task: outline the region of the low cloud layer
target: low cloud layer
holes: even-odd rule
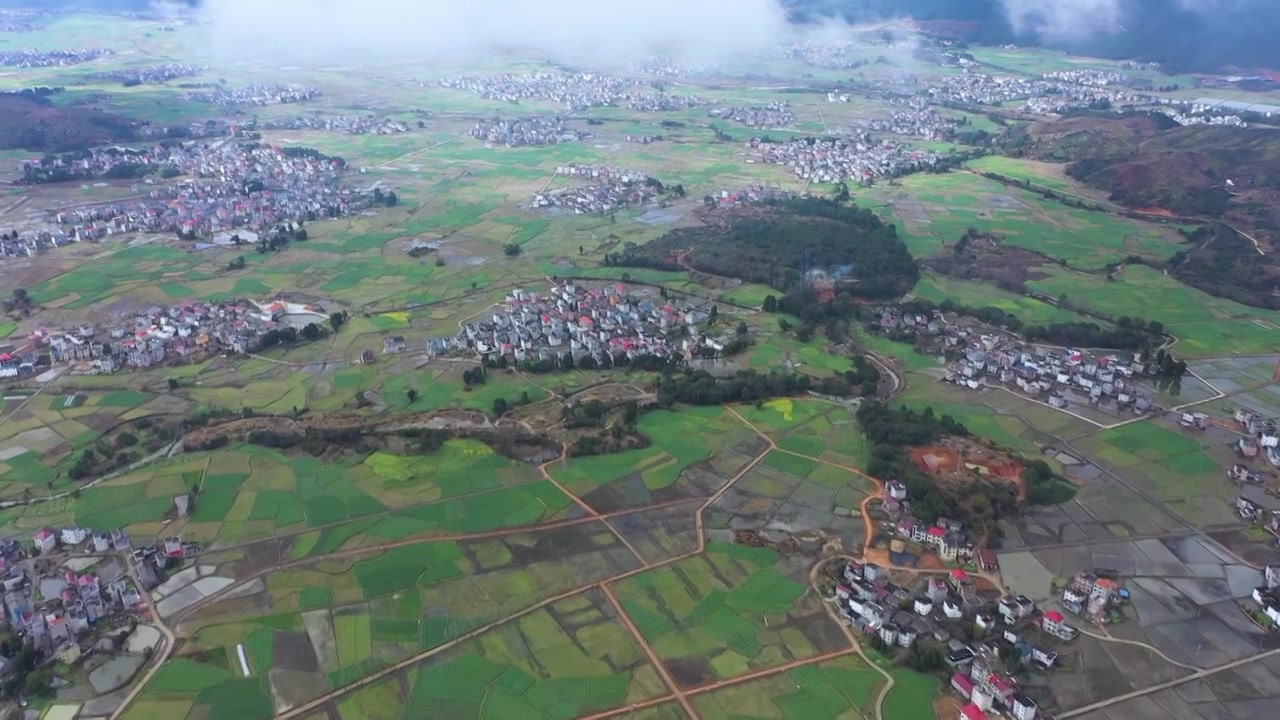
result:
[[[564,61],[589,60],[599,63],[625,63],[660,50],[699,60],[710,60],[763,48],[785,37],[790,30],[779,0],[648,0],[638,3],[610,3],[597,0],[269,0],[205,0],[201,12],[207,48],[225,61],[248,56],[276,58],[283,63],[348,65],[387,62],[437,61],[457,57],[483,57],[505,48],[532,50]]]
[[[1081,40],[1100,33],[1130,32],[1153,16],[1185,14],[1179,20],[1195,23],[1214,23],[1225,14],[1230,15],[1233,22],[1252,16],[1274,16],[1274,8],[1280,4],[1279,0],[998,0],[1015,32],[1037,34],[1052,40]]]
[[[1015,32],[1040,34],[1047,38],[1072,40],[1079,39],[1101,32],[1114,32],[1122,28],[1125,0],[1000,0],[1006,15]]]

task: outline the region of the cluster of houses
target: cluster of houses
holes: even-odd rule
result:
[[[939,78],[930,78],[927,82],[918,78],[914,78],[920,92],[934,104],[956,103],[966,105],[1002,106],[1010,103],[1023,102],[1023,111],[1035,114],[1054,114],[1070,109],[1096,106],[1104,101],[1114,106],[1148,104],[1155,100],[1151,96],[1121,85],[1093,85],[1067,80],[990,75],[970,69],[963,72]]]
[[[1262,456],[1271,466],[1280,468],[1280,430],[1275,419],[1267,419],[1254,412],[1242,408],[1235,411],[1235,419],[1239,425],[1243,435],[1235,444],[1235,450],[1241,457],[1251,460]]]
[[[1250,598],[1257,606],[1250,615],[1261,625],[1270,630],[1280,629],[1280,566],[1268,565],[1264,571],[1264,583],[1253,590]]]
[[[626,207],[641,205],[655,198],[660,192],[662,186],[643,172],[603,165],[589,164],[571,164],[556,167],[557,177],[586,180],[588,185],[572,185],[535,194],[530,204],[531,209],[548,208],[560,208],[578,214],[609,214]]]
[[[1096,624],[1108,623],[1115,619],[1113,612],[1121,605],[1129,601],[1129,592],[1115,579],[1088,572],[1082,572],[1074,576],[1064,589],[1061,596],[1063,608]]]
[[[82,572],[66,569],[41,574],[37,565],[29,560],[31,554],[14,539],[0,540],[0,583],[3,587],[4,624],[25,637],[38,652],[69,665],[78,661],[82,654],[82,641],[105,618],[138,609],[143,597],[127,575],[126,568],[114,558],[94,565],[94,572]],[[47,529],[39,531],[34,538],[36,549],[40,554],[51,552],[61,544],[70,547],[85,546],[88,552],[106,553],[118,548],[129,549],[128,536],[121,531],[93,533],[80,528],[70,527],[57,532]]]
[[[634,85],[633,81],[597,72],[569,72],[539,71],[521,74],[509,73],[483,76],[473,75],[443,78],[438,81],[442,87],[473,92],[483,98],[514,103],[529,101],[556,102],[571,111],[580,111],[595,107],[617,106],[640,112],[667,112],[685,110],[707,104],[698,97],[662,93],[628,92]]]
[[[700,63],[684,61],[679,61],[669,57],[656,56],[637,62],[631,63],[628,67],[629,72],[657,77],[674,79],[702,77],[721,73],[726,65],[722,63]]]
[[[489,145],[511,147],[535,147],[580,141],[591,136],[586,132],[569,128],[561,116],[535,116],[508,120],[497,119],[477,122],[467,134]]]
[[[1006,671],[1001,657],[1009,657],[1008,647],[1015,650],[1014,656],[1025,663],[1048,671],[1056,665],[1059,655],[1044,644],[1033,643],[1035,629],[1061,642],[1074,639],[1076,632],[1057,611],[1039,611],[1034,602],[1024,596],[1007,596],[994,603],[974,589],[973,583],[963,570],[952,570],[945,578],[929,577],[915,590],[894,584],[884,570],[876,564],[848,561],[836,579],[833,599],[841,616],[860,632],[877,637],[889,648],[910,648],[917,644],[931,644],[944,650],[945,664],[952,670],[951,686],[966,702],[963,718],[985,718],[988,712],[1002,711],[1020,720],[1035,720],[1039,710],[1037,704],[1023,693],[1017,679]],[[973,623],[975,640],[967,643],[950,632],[964,623]]]
[[[315,130],[337,132],[353,135],[390,135],[407,133],[410,129],[407,123],[390,118],[371,114],[360,116],[345,116],[307,115],[285,118],[260,120],[255,126],[259,128],[269,130]]]
[[[764,53],[765,57],[776,59],[790,60],[814,67],[831,70],[851,70],[865,65],[865,44],[853,41],[828,41],[809,40],[777,45]]]
[[[61,331],[37,330],[27,337],[27,347],[35,352],[47,352],[52,363],[90,365],[95,372],[108,373],[127,368],[148,368],[174,358],[185,359],[216,353],[246,353],[257,349],[268,332],[290,326],[288,315],[320,320],[325,316],[322,309],[277,301],[262,303],[246,300],[229,300],[220,302],[191,301],[165,308],[154,307],[137,315],[132,322],[116,326],[102,332],[91,325]]]
[[[557,362],[567,354],[576,362],[589,355],[600,365],[609,365],[648,355],[668,357],[677,352],[691,358],[707,347],[716,352],[724,348],[721,342],[702,331],[709,313],[668,300],[655,301],[632,296],[625,285],[612,284],[594,289],[567,281],[553,286],[548,296],[519,289],[510,292],[498,310],[488,318],[464,324],[458,336],[451,338],[436,338],[427,342],[431,354],[464,353],[494,362]],[[390,338],[383,344],[386,353],[404,350],[404,338]]]
[[[188,92],[186,96],[187,101],[207,103],[228,108],[247,106],[266,106],[304,102],[321,97],[323,93],[315,88],[291,85],[265,84],[232,89],[218,87]]]
[[[439,79],[439,85],[446,88],[469,91],[485,99],[517,103],[524,101],[548,101],[561,104],[566,110],[576,111],[613,105],[632,83],[623,79],[600,73],[538,71],[521,74],[471,75]]]
[[[173,169],[187,177],[176,183],[158,186],[146,181],[139,189],[144,197],[64,210],[53,217],[73,242],[98,240],[112,234],[135,232],[178,232],[188,236],[206,236],[241,227],[257,232],[283,223],[340,217],[363,210],[375,203],[371,194],[347,187],[339,181],[346,165],[340,159],[305,153],[288,153],[269,145],[233,142],[214,147],[193,143],[122,152],[97,152],[75,162],[74,171],[90,173],[106,172],[115,163],[146,163]]]
[[[875,139],[867,132],[857,131],[847,137],[803,138],[780,141],[753,138],[746,145],[755,155],[746,161],[786,166],[796,176],[807,181],[819,183],[855,182],[868,184],[878,179],[898,177],[936,167],[943,156],[932,151],[911,148],[901,143],[886,139]]]
[[[1162,113],[1182,126],[1199,125],[1209,125],[1248,128],[1248,123],[1238,115],[1232,114],[1216,114],[1214,110],[1207,106],[1192,105],[1190,109],[1183,111],[1175,109],[1161,109]]]
[[[20,235],[16,230],[8,232],[0,233],[0,257],[4,258],[23,257],[34,257],[44,253],[51,249],[75,242],[66,233],[56,229],[52,230],[45,229]]]
[[[1060,409],[1068,407],[1073,402],[1084,402],[1103,409],[1131,410],[1140,415],[1152,410],[1150,398],[1141,392],[1135,378],[1143,373],[1143,367],[1132,356],[1110,354],[1101,356],[1079,350],[1035,346],[987,347],[995,336],[986,336],[963,348],[961,359],[947,367],[946,379],[962,387],[977,389],[989,383],[1013,386],[1026,395],[1035,398],[1046,397],[1048,405]]]
[[[133,85],[140,84],[160,84],[179,78],[196,76],[206,71],[208,66],[198,66],[185,63],[167,63],[138,68],[119,69],[95,73],[91,77],[97,80],[120,82]]]
[[[73,49],[71,50],[24,50],[0,51],[0,66],[25,68],[65,67],[93,61],[105,56],[112,55],[114,51],[103,49]]]
[[[861,122],[857,125],[866,131],[919,138],[930,141],[943,141],[952,136],[959,124],[957,119],[940,114],[933,106],[915,97],[907,101],[898,103],[891,111],[888,117],[877,118]]]
[[[794,125],[796,117],[788,101],[775,101],[762,106],[755,106],[716,108],[709,111],[708,115],[713,118],[731,121],[752,128],[779,128]]]
[[[732,190],[723,190],[704,196],[703,201],[704,206],[709,207],[729,208],[775,200],[784,200],[794,198],[796,193],[786,189],[769,185],[764,185],[756,183]]]
[[[0,32],[10,33],[33,32],[41,28],[48,17],[53,14],[54,10],[19,8],[0,9]]]

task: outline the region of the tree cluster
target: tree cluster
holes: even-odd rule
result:
[[[1079,321],[1044,325],[1024,324],[1020,318],[997,307],[969,307],[947,299],[940,303],[917,299],[898,304],[903,312],[917,314],[956,313],[1018,333],[1029,341],[1056,345],[1137,351],[1158,346],[1165,341],[1163,324],[1159,322],[1121,316],[1115,320],[1115,327],[1105,328],[1095,323]]]
[[[919,412],[903,407],[894,407],[874,402],[864,402],[855,416],[869,442],[871,452],[867,468],[868,475],[886,479],[897,478],[906,486],[914,515],[923,522],[930,523],[943,516],[957,517],[958,506],[952,498],[939,490],[933,479],[917,467],[909,455],[910,448],[932,444],[946,436],[968,436],[967,429],[948,415],[935,416],[931,408]]]
[[[648,244],[628,247],[618,254],[606,256],[606,264],[625,266],[679,269],[672,253],[678,250],[693,247],[686,260],[697,270],[769,285],[785,292],[800,290],[806,283],[805,271],[821,270],[836,278],[849,293],[864,298],[897,297],[911,288],[919,278],[919,269],[893,225],[886,224],[871,211],[821,198],[794,198],[770,201],[737,211],[706,227],[677,229]]]
[[[465,389],[469,390],[473,387],[484,384],[487,379],[487,373],[485,367],[481,366],[480,367],[470,368],[463,371],[463,380]]]
[[[835,396],[848,397],[853,393],[853,385],[841,374],[816,379],[802,374],[773,372],[764,374],[751,370],[740,371],[729,377],[717,377],[700,370],[686,370],[678,373],[664,373],[655,382],[659,407],[671,407],[675,402],[702,406],[741,402],[751,402],[806,393],[812,391]]]

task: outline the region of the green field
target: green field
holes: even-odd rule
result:
[[[178,300],[289,299],[348,314],[346,324],[322,338],[248,355],[197,355],[151,368],[98,374],[83,363],[7,383],[0,426],[0,524],[25,542],[40,527],[124,528],[140,543],[177,534],[206,548],[198,563],[238,583],[234,596],[199,605],[175,622],[175,654],[123,714],[123,720],[263,720],[421,654],[420,662],[337,697],[323,712],[341,720],[567,720],[663,698],[670,692],[624,620],[630,620],[666,667],[679,670],[699,714],[711,720],[932,719],[938,681],[882,663],[897,681],[883,708],[874,707],[884,676],[851,655],[708,691],[711,684],[848,649],[809,585],[807,561],[762,549],[706,541],[731,527],[725,506],[751,494],[772,501],[823,498],[837,534],[874,483],[862,475],[872,452],[848,404],[804,396],[722,407],[653,407],[655,373],[623,367],[544,373],[496,364],[480,383],[463,383],[480,356],[427,357],[428,341],[457,336],[521,290],[543,293],[564,277],[594,289],[613,281],[656,303],[716,305],[718,323],[673,331],[674,341],[742,328],[750,347],[704,364],[713,374],[795,372],[818,378],[850,370],[859,351],[878,354],[906,384],[890,401],[953,416],[976,435],[1030,456],[1064,445],[1200,526],[1232,522],[1222,468],[1235,461],[1228,448],[1153,418],[1110,429],[1000,390],[971,393],[939,381],[945,362],[847,324],[848,343],[832,343],[820,323],[805,343],[779,326],[800,319],[761,311],[773,287],[667,269],[618,267],[617,254],[713,216],[702,199],[756,185],[827,195],[832,189],[760,160],[744,141],[762,131],[708,120],[706,107],[656,114],[618,105],[573,111],[546,97],[511,103],[437,85],[445,74],[547,71],[548,64],[497,55],[458,67],[282,68],[246,55],[191,77],[193,83],[315,85],[325,94],[312,102],[231,110],[185,100],[179,82],[125,88],[93,73],[183,59],[206,44],[196,25],[67,13],[33,32],[0,34],[2,48],[107,47],[116,55],[63,68],[7,68],[0,90],[59,85],[50,107],[77,113],[90,106],[156,124],[362,114],[400,118],[410,131],[393,135],[261,130],[265,145],[313,148],[348,162],[351,187],[395,189],[399,203],[332,220],[307,220],[307,238],[276,252],[236,251],[164,236],[115,234],[0,267],[8,288],[25,288],[33,304],[0,317],[0,340],[15,348],[44,331],[94,324],[100,340],[126,338],[134,315],[161,313]],[[1124,315],[1162,322],[1180,358],[1265,354],[1247,384],[1265,385],[1280,339],[1276,314],[1200,294],[1157,269],[1186,246],[1176,227],[1078,205],[1090,196],[1058,166],[988,154],[952,171],[857,183],[852,200],[889,221],[920,264],[950,253],[969,228],[995,235],[1024,263],[1026,295],[925,270],[907,297],[1004,310],[1025,323],[1106,322]],[[817,67],[796,58],[744,59],[718,76],[663,80],[627,73],[633,92],[696,93],[722,106],[789,101],[797,118],[775,137],[819,136],[883,117],[898,104],[857,90],[850,103],[825,103],[822,88],[961,73],[885,47],[885,38],[853,30],[857,71]],[[685,193],[601,215],[537,208],[534,196],[587,182],[556,171],[569,162],[633,168]],[[14,186],[1,193],[0,212],[43,217],[63,208],[102,206],[145,191],[148,180]],[[477,119],[555,114],[592,138],[536,148],[487,144],[467,135]],[[305,426],[306,439],[286,449],[264,447],[273,437],[237,435],[215,450],[168,455],[171,443],[202,424],[249,420],[244,427]],[[967,50],[989,70],[1018,75],[1120,65],[1048,51],[973,46]],[[625,385],[643,407],[635,426],[569,427],[565,406]],[[997,133],[1022,109],[1012,102],[1002,109],[940,110],[969,129]],[[631,442],[623,452],[573,457],[585,435]],[[669,701],[626,714],[639,720],[677,720],[685,711]],[[955,142],[903,138],[910,149],[969,152]],[[0,152],[11,170],[36,151]],[[408,255],[417,239],[440,244],[429,255]],[[1110,271],[1104,269],[1133,255],[1148,263]],[[404,337],[404,352],[382,352],[390,336]],[[627,141],[632,134],[663,134],[653,145]],[[250,672],[243,678],[236,650],[243,645]],[[184,494],[195,501],[189,517],[177,510]],[[1194,91],[1191,77],[1160,79]],[[102,480],[107,458],[123,469]],[[1054,191],[1048,199],[1015,181]]]
[[[778,558],[772,550],[729,545],[711,545],[705,555],[685,560],[666,568],[650,571],[620,583],[616,594],[641,633],[663,660],[705,664],[705,673],[724,679],[778,664],[783,657],[802,658],[818,652],[789,622],[822,610],[809,602],[799,602],[806,589],[775,568]]]
[[[745,716],[782,720],[829,720],[872,717],[876,690],[883,682],[882,676],[857,658],[853,657],[830,661],[789,671],[772,677],[750,682],[697,696],[693,705],[703,717],[712,720],[725,720]],[[890,715],[886,712],[885,717],[932,718],[931,712],[924,715]]]

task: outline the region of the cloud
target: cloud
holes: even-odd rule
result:
[[[660,51],[706,61],[764,48],[785,36],[790,30],[779,0],[647,0],[637,3],[613,3],[596,0],[264,0],[206,0],[200,12],[205,48],[224,60],[253,57],[275,59],[283,63],[349,65],[389,62],[431,62],[489,56],[506,47],[530,50],[565,61],[588,60],[601,64],[626,62]]]
[[[1034,33],[1052,40],[1075,40],[1102,32],[1114,32],[1122,28],[1125,8],[1124,0],[999,0],[1014,31],[1021,33]],[[1183,2],[1196,0],[1179,0]]]

